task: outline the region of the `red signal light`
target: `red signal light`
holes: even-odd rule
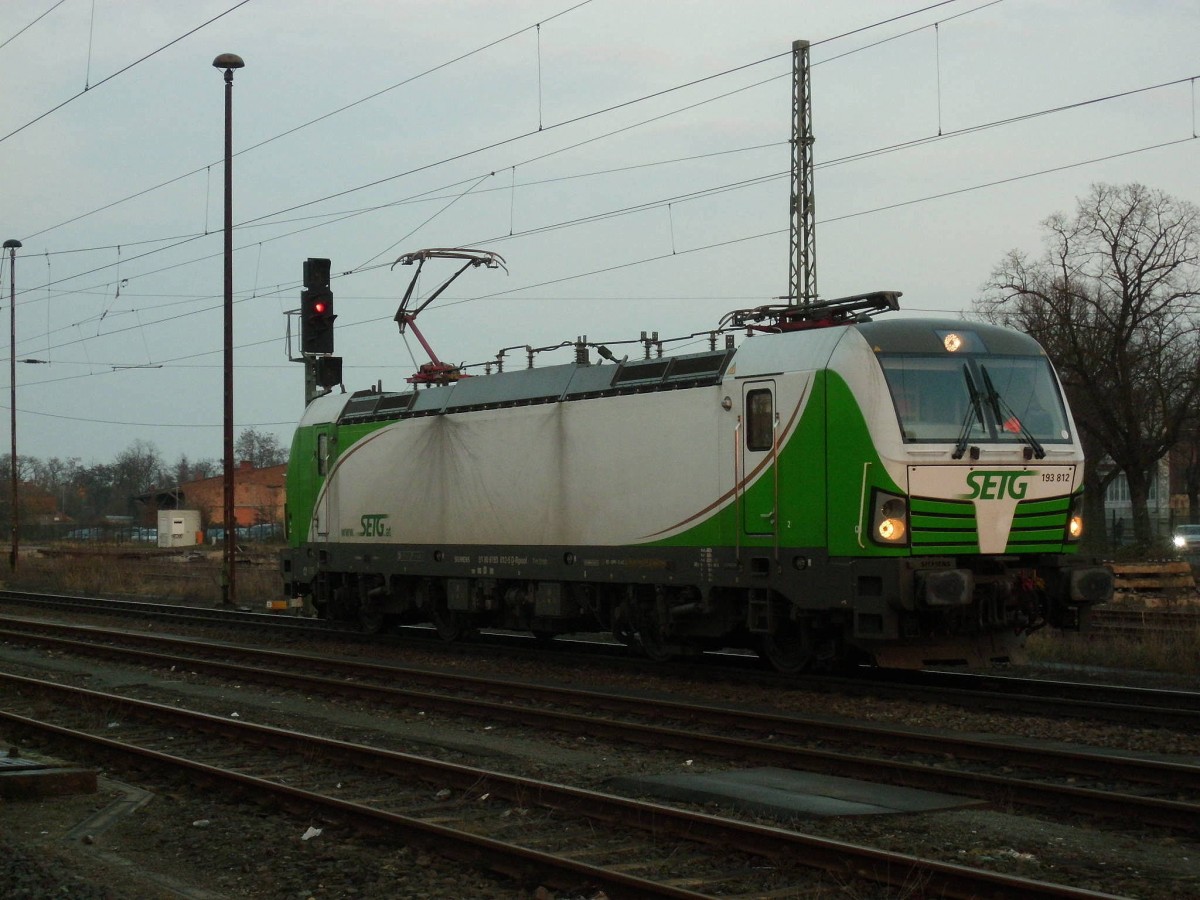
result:
[[[333,297],[330,288],[330,259],[309,258],[304,262],[300,317],[301,339],[301,353],[308,355],[327,355],[333,352],[333,327],[335,319]],[[332,373],[326,373],[332,379]]]

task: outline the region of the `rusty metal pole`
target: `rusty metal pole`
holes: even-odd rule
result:
[[[212,66],[224,70],[225,91],[224,184],[224,404],[223,428],[224,448],[224,542],[222,584],[222,604],[228,606],[236,605],[236,544],[235,473],[233,427],[233,332],[232,205],[232,104],[233,70],[244,66],[244,62],[238,55],[228,53],[217,56]]]
[[[16,572],[19,547],[19,513],[18,490],[17,438],[16,375],[15,345],[16,341],[15,322],[15,249],[22,247],[22,243],[14,238],[4,241],[3,247],[10,250],[10,376],[11,450],[10,461],[11,483],[11,537],[10,570]]]

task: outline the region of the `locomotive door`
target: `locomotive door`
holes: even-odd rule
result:
[[[328,426],[319,426],[316,430],[316,444],[314,456],[314,482],[317,486],[318,496],[313,511],[312,531],[315,541],[329,541],[330,523],[330,486],[328,476],[331,465],[331,454],[330,450],[331,434]]]
[[[770,535],[775,533],[777,525],[779,491],[777,458],[777,427],[775,381],[753,381],[743,385],[743,419],[738,451],[741,459],[738,490],[742,493],[743,527],[747,535]]]

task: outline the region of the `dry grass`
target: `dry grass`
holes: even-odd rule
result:
[[[221,582],[222,558],[220,552],[203,551],[187,555],[174,551],[160,551],[154,548],[131,550],[127,547],[94,546],[86,548],[49,548],[43,553],[22,554],[16,573],[4,573],[3,586],[7,589],[23,589],[75,595],[129,597],[180,602],[197,605],[219,605],[222,599]],[[277,559],[278,547],[262,545],[250,552],[238,566],[236,590],[238,606],[262,610],[267,601],[281,597],[281,584]]]
[[[1149,630],[1124,634],[1098,633],[1062,633],[1046,629],[1031,636],[1027,645],[1031,662],[1048,662],[1200,676],[1200,624],[1171,630]]]

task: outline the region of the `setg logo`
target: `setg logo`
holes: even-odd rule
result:
[[[388,516],[387,514],[365,514],[360,517],[361,531],[358,536],[365,537],[383,537],[390,536],[391,532],[390,526],[384,523]]]
[[[970,492],[965,495],[965,499],[976,500],[1001,500],[1009,498],[1019,500],[1025,497],[1033,472],[1029,470],[1008,470],[990,471],[983,470],[970,472],[966,479]]]

